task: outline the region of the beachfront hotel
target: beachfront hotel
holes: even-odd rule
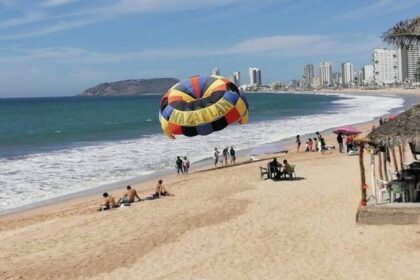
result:
[[[363,75],[364,79],[363,83],[366,85],[371,84],[374,80],[374,68],[372,64],[368,64],[370,65],[365,65],[363,68]]]
[[[420,46],[416,45],[409,48],[404,47],[398,49],[399,61],[399,74],[401,81],[406,82],[404,81],[413,82],[420,82]]]
[[[250,85],[259,86],[261,86],[262,82],[261,81],[261,70],[258,68],[249,68],[249,73]]]
[[[354,82],[353,64],[347,62],[341,64],[342,82],[343,85],[348,85]]]
[[[374,75],[374,79],[377,84],[389,84],[401,81],[399,74],[399,58],[397,50],[393,49],[379,48],[381,49],[374,49],[373,54]]]
[[[328,62],[321,62],[319,67],[319,71],[320,75],[319,74],[321,85],[322,86],[327,87],[332,85],[332,63]]]

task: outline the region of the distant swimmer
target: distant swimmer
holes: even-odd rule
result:
[[[136,190],[130,187],[132,186],[128,185],[126,188],[127,190],[123,197],[119,199],[118,204],[133,203],[136,197],[139,200],[137,201],[141,201],[141,199],[138,195]]]

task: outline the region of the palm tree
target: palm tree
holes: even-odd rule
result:
[[[415,17],[415,18],[402,21],[398,23],[383,34],[382,37],[383,40],[388,43],[393,43],[398,46],[402,46],[409,47],[420,43],[420,16]]]

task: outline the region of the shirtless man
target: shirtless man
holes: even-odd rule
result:
[[[101,204],[101,209],[99,210],[105,210],[113,208],[118,207],[115,201],[114,197],[105,192],[104,194],[103,192],[103,196],[105,199],[103,204]]]
[[[159,180],[158,183],[155,188],[155,193],[153,195],[154,200],[155,198],[159,198],[162,188],[162,185],[163,181],[161,180]]]
[[[118,202],[118,204],[125,203],[133,203],[136,197],[139,200],[137,201],[141,201],[141,199],[138,195],[135,189],[132,189],[131,186],[128,185],[126,188],[127,190],[125,194],[123,196]]]

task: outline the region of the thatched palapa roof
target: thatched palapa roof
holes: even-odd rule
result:
[[[406,46],[404,47],[414,46],[420,43],[420,16],[412,19],[401,21],[384,33],[382,37],[385,42],[391,43],[395,44],[399,46]]]
[[[374,143],[377,145],[381,145],[389,147],[396,145],[404,144],[408,143],[412,143],[416,145],[416,147],[420,147],[420,103],[407,110],[399,115],[393,120],[386,122],[382,125],[373,130],[367,137]]]

